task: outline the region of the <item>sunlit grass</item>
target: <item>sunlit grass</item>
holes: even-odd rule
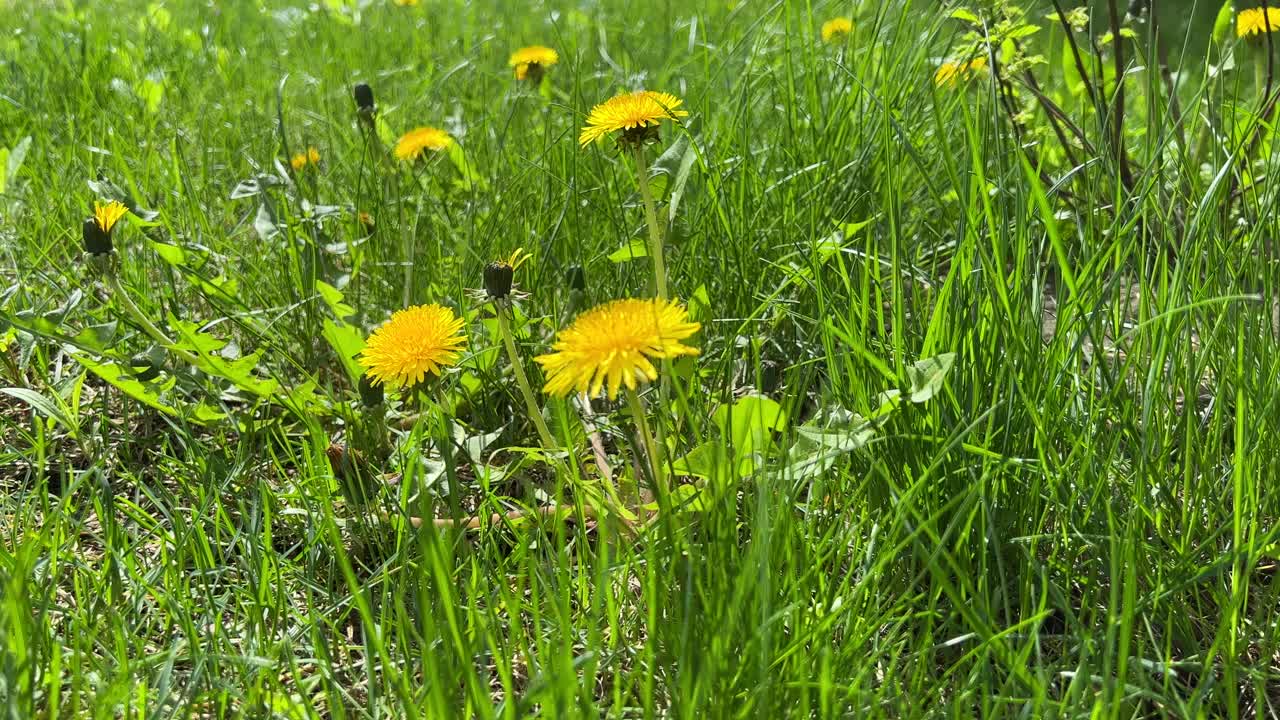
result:
[[[959,5],[725,2],[707,4],[424,2],[34,2],[0,27],[0,570],[0,705],[10,718],[113,717],[1247,717],[1275,715],[1280,412],[1272,91],[1280,90],[1268,32],[1237,39],[1233,7],[1188,39],[1101,5],[1092,14]],[[543,373],[574,320],[622,298],[660,308],[677,302],[679,333],[663,337],[663,316],[597,324],[571,378]],[[650,125],[621,120],[580,146],[593,106],[640,88],[671,93]],[[371,332],[416,305],[462,326],[399,328],[380,383],[365,375]],[[516,51],[532,46],[550,62],[521,74]],[[109,227],[94,217],[114,199]]]

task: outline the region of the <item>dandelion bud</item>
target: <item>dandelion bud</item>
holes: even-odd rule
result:
[[[85,252],[93,256],[108,255],[113,251],[110,233],[102,229],[95,218],[91,217],[85,220],[83,226],[83,243]]]
[[[360,377],[358,388],[359,395],[362,403],[366,408],[375,408],[382,404],[384,400],[384,388],[382,383],[374,383],[367,372]]]
[[[485,291],[492,299],[505,299],[511,292],[514,274],[514,268],[510,264],[503,262],[491,262],[484,267],[483,276]]]
[[[372,89],[368,84],[363,82],[356,84],[353,88],[353,94],[356,104],[358,112],[363,116],[370,116],[375,113],[376,107]]]
[[[567,268],[565,279],[566,284],[571,291],[583,292],[586,288],[585,273],[584,269],[581,265],[575,264]]]

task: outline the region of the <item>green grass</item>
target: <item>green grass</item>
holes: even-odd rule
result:
[[[1280,713],[1279,550],[1280,384],[1275,160],[1265,99],[1270,43],[1186,37],[1126,18],[1124,114],[1116,121],[1113,44],[1091,45],[1110,25],[1105,2],[1076,36],[1091,82],[1082,86],[1061,25],[1032,11],[1039,32],[996,47],[998,67],[954,88],[933,86],[936,63],[973,48],[968,25],[934,3],[734,2],[366,2],[263,0],[62,3],[0,0],[0,270],[0,673],[4,718],[803,717],[1256,717]],[[639,86],[678,94],[692,116],[663,126],[654,176],[672,286],[702,326],[699,358],[669,363],[645,393],[650,423],[663,431],[677,486],[655,514],[634,419],[623,402],[540,399],[566,453],[542,452],[490,313],[469,296],[487,261],[527,248],[516,326],[527,373],[540,387],[539,355],[574,313],[606,300],[650,294],[648,259],[614,262],[609,255],[648,236],[633,166],[608,143],[580,149],[576,137],[592,105]],[[465,311],[469,352],[429,398],[395,395],[378,411],[362,407],[346,354],[407,299]],[[410,168],[358,127],[350,86],[371,83],[387,134],[430,123],[453,133],[459,150]],[[114,232],[116,271],[83,256],[79,232],[95,201],[117,197],[139,210]],[[371,483],[373,507],[352,503],[325,452],[334,441],[366,450],[371,474],[401,473],[399,484]],[[559,50],[546,97],[512,80],[507,54],[533,42]],[[641,522],[630,527],[606,496],[589,432]],[[843,13],[857,24],[847,44],[823,45],[817,27]],[[291,177],[287,157],[314,145],[322,166]],[[1021,69],[1027,66],[1063,118],[1056,130]],[[1181,57],[1171,94],[1159,58]],[[560,514],[516,518],[509,511],[553,506]],[[971,6],[999,34],[998,8]],[[587,280],[578,294],[565,278],[577,264]],[[357,212],[377,222],[366,239]]]

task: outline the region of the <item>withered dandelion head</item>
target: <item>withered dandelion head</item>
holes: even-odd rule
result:
[[[979,56],[968,61],[958,62],[944,62],[936,70],[933,77],[935,85],[939,87],[954,87],[962,80],[968,80],[979,74],[987,68],[987,61],[985,57]]]
[[[508,299],[513,294],[513,283],[515,271],[532,256],[519,247],[507,258],[488,263],[485,267],[483,273],[484,286],[483,299],[501,301]]]
[[[1236,29],[1237,37],[1244,38],[1271,32],[1280,29],[1280,8],[1270,7],[1265,8],[1259,7],[1239,11],[1237,16]]]
[[[699,323],[689,321],[687,310],[677,302],[657,299],[626,299],[609,302],[585,312],[560,333],[551,353],[534,358],[548,375],[543,391],[554,396],[564,396],[576,391],[596,396],[605,388],[611,401],[622,387],[631,389],[657,378],[658,372],[652,361],[688,355],[697,355],[699,351],[680,342],[696,333],[701,327]]]
[[[299,172],[309,166],[317,166],[321,159],[319,151],[314,147],[309,147],[306,151],[295,154],[290,161],[292,167],[295,172]]]
[[[388,321],[374,331],[368,339],[359,361],[367,370],[371,382],[401,388],[419,383],[430,375],[440,375],[442,368],[454,364],[465,341],[460,332],[464,322],[449,309],[436,304],[410,307],[394,313]]]
[[[353,85],[353,95],[358,111],[362,114],[371,114],[375,112],[376,106],[372,89],[367,83],[362,82]]]
[[[853,26],[851,19],[844,17],[837,17],[824,23],[821,28],[821,37],[823,41],[830,42],[842,39],[847,36],[852,32]]]
[[[509,64],[514,70],[516,79],[521,80],[528,79],[533,82],[538,82],[546,69],[558,63],[558,53],[553,49],[543,46],[535,45],[519,49],[510,56]]]
[[[413,129],[400,137],[395,146],[394,153],[397,158],[403,160],[415,160],[422,156],[426,150],[441,151],[450,147],[453,141],[449,134],[442,130],[428,126]]]
[[[660,120],[675,120],[688,116],[688,112],[677,108],[684,102],[672,94],[642,90],[618,95],[594,107],[589,113],[586,126],[582,129],[579,139],[580,145],[585,146],[598,139],[618,131],[623,131],[618,143],[636,145],[656,140]]]

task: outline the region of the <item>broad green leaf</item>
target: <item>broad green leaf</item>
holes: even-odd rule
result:
[[[678,475],[695,477],[714,481],[728,463],[718,442],[707,442],[697,446],[682,457],[674,461],[672,465],[674,473]]]
[[[175,267],[183,267],[186,263],[186,258],[185,251],[179,246],[147,240],[150,247],[168,264]]]
[[[977,25],[981,25],[981,19],[971,11],[965,8],[958,8],[949,13],[951,18],[965,21]]]
[[[688,300],[687,305],[690,319],[697,322],[702,322],[711,319],[711,305],[708,291],[706,285],[702,283],[693,293]]]
[[[798,428],[796,441],[788,453],[788,461],[784,471],[788,477],[805,480],[811,480],[831,468],[839,457],[865,446],[875,434],[874,422],[840,410],[839,418],[822,423],[813,421]]]
[[[32,137],[26,136],[19,141],[9,153],[3,169],[7,178],[11,179],[15,177],[22,166],[30,148],[32,143]]]
[[[616,250],[608,256],[609,260],[615,263],[623,263],[636,259],[648,257],[649,254],[646,240],[643,238],[632,238],[628,243]]]
[[[336,319],[340,320],[344,320],[350,317],[354,314],[354,308],[348,305],[343,302],[344,294],[335,287],[323,281],[317,281],[316,286],[321,297]]]
[[[459,184],[462,189],[466,190],[475,189],[484,190],[487,185],[484,179],[458,143],[452,143],[448,150],[449,159],[459,172],[460,176]]]
[[[679,205],[685,192],[692,168],[697,158],[696,150],[692,146],[689,139],[697,120],[687,121],[685,131],[678,134],[676,139],[668,149],[651,166],[651,179],[656,196],[667,195],[667,222],[674,222]]]
[[[153,114],[159,109],[164,95],[164,86],[163,81],[154,76],[148,76],[141,81],[136,88],[136,92],[138,96],[142,101],[147,112]]]
[[[1069,91],[1076,96],[1085,93],[1086,85],[1080,74],[1072,48],[1070,43],[1063,42],[1061,63],[1065,82]],[[1092,58],[1082,47],[1081,52],[1081,61],[1087,74],[1093,75],[1093,65]]]
[[[254,219],[253,226],[255,231],[261,240],[270,240],[280,233],[272,213],[267,204],[262,202]]]
[[[850,223],[841,224],[840,229],[843,235],[844,239],[849,239],[878,219],[878,214],[866,220]]]
[[[363,350],[365,343],[363,336],[357,329],[345,324],[340,325],[326,318],[323,324],[322,334],[334,350],[353,384],[358,383],[364,371],[363,367],[358,363],[356,356]]]
[[[778,403],[764,395],[752,394],[739,398],[730,405],[718,407],[713,416],[713,420],[720,429],[723,437],[731,441],[734,452],[740,457],[765,450],[772,441],[772,433],[784,429],[787,421],[786,413]]]
[[[214,353],[226,345],[226,341],[199,331],[196,324],[182,321],[170,314],[168,320],[179,336],[177,347],[191,351],[195,356],[198,368],[209,375],[227,380],[240,389],[263,398],[272,398],[280,385],[274,379],[262,379],[253,373],[262,354],[261,350],[234,360],[228,360]]]
[[[1224,0],[1217,14],[1212,31],[1212,38],[1215,44],[1221,44],[1227,41],[1231,34],[1235,19],[1234,0]]]
[[[955,353],[947,353],[930,358],[920,360],[907,370],[910,383],[909,392],[909,400],[914,403],[922,403],[933,397],[942,387],[946,376],[952,368],[956,357]]]
[[[173,387],[175,380],[171,377],[160,383],[144,383],[136,379],[125,369],[113,362],[100,362],[82,353],[75,353],[73,358],[89,371],[135,400],[166,414],[177,416],[181,414],[176,408],[164,403],[159,394]],[[215,418],[205,418],[202,422]]]
[[[1025,24],[1011,30],[1004,38],[1005,42],[1014,40],[1034,34],[1038,32],[1040,28],[1037,25]]]
[[[675,513],[687,513],[704,511],[706,507],[706,494],[697,486],[693,484],[682,484],[671,489],[667,500]],[[651,512],[659,511],[659,505],[656,501],[644,505],[643,508]]]

